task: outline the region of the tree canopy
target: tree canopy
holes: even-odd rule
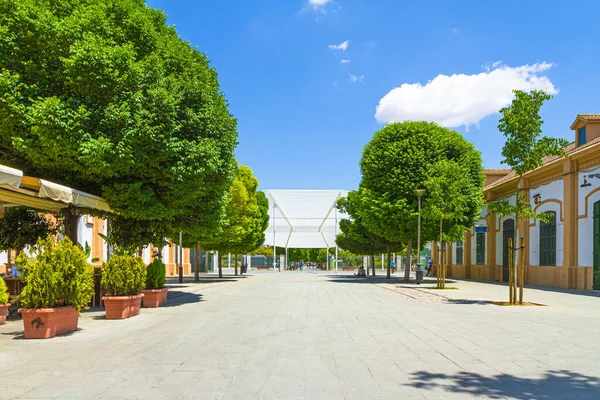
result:
[[[265,239],[264,233],[268,225],[269,220],[268,209],[268,202],[263,192],[257,192],[258,182],[250,168],[246,166],[240,166],[227,194],[225,217],[219,230],[205,230],[196,237],[202,249],[234,253],[250,253],[260,247]],[[221,275],[221,268],[219,264],[219,272]]]
[[[499,111],[502,116],[498,125],[498,130],[507,138],[502,150],[504,160],[501,162],[512,168],[518,177],[515,184],[515,194],[516,200],[514,206],[505,201],[488,204],[488,210],[500,216],[514,215],[516,221],[528,221],[531,217],[546,221],[549,215],[535,213],[528,199],[519,193],[522,179],[526,173],[543,165],[545,157],[552,156],[566,157],[564,148],[569,142],[565,139],[542,136],[542,127],[543,121],[540,115],[540,111],[544,102],[551,99],[551,95],[539,90],[528,91],[514,90],[515,97],[509,106],[503,108]],[[520,278],[517,279],[515,267],[517,254],[519,250],[523,255],[523,248],[513,252],[514,257],[509,260],[509,303],[515,303],[517,298],[516,289],[516,281],[520,282],[519,303],[523,304],[524,266],[524,262],[520,262]]]
[[[166,15],[161,11],[147,7],[142,0],[0,0],[0,161],[33,174],[104,197],[113,209],[125,217],[141,220],[169,220],[174,223],[183,223],[185,218],[207,218],[204,222],[218,224],[222,209],[220,205],[236,167],[233,151],[237,143],[236,120],[228,111],[228,104],[220,90],[217,73],[205,55],[180,38],[174,28],[166,25]]]
[[[369,231],[388,240],[411,244],[416,242],[418,226],[418,197],[413,191],[418,188],[424,188],[427,182],[435,175],[441,161],[451,161],[460,167],[460,174],[468,184],[464,189],[464,197],[474,199],[464,204],[465,224],[474,222],[480,210],[484,177],[482,173],[482,162],[480,153],[459,133],[432,123],[419,121],[388,124],[376,133],[371,141],[366,145],[360,162],[362,177],[359,189],[364,206],[358,210],[362,222]],[[436,240],[439,233],[439,219],[436,215],[422,211],[421,242]],[[446,197],[444,201],[454,203],[454,198]],[[426,203],[428,193],[422,199]]]
[[[0,250],[6,251],[15,249],[20,250],[28,246],[34,246],[39,239],[44,239],[49,236],[57,233],[56,224],[38,212],[29,208],[23,207],[10,207],[5,209],[3,217],[0,220]]]

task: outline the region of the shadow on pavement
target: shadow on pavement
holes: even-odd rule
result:
[[[23,329],[22,331],[5,332],[1,335],[12,336],[13,341],[14,340],[25,340],[24,333]],[[74,331],[69,332],[59,335],[54,336],[56,337],[66,337],[71,336],[83,330],[82,328],[78,328]],[[29,339],[32,340],[46,340],[44,339]]]
[[[410,377],[412,383],[404,385],[415,387],[423,391],[432,390],[442,390],[448,393],[469,394],[479,398],[509,398],[542,400],[576,398],[581,399],[600,399],[600,378],[560,369],[559,371],[548,371],[540,378],[528,378],[505,374],[501,374],[493,376],[485,376],[477,373],[462,371],[455,374],[434,373],[426,371],[414,372]]]
[[[424,278],[421,284],[417,284],[413,278],[408,282],[404,282],[404,276],[396,275],[392,275],[389,279],[384,275],[362,277],[351,275],[335,275],[335,274],[322,275],[330,280],[329,281],[336,283],[384,283],[403,284],[409,287],[418,288],[436,284],[436,278]],[[446,284],[451,284],[457,282],[446,278]]]
[[[195,303],[203,301],[206,301],[202,299],[202,294],[197,293],[183,292],[177,291],[169,292],[167,299],[167,304],[159,308],[166,307],[174,307],[186,304]]]
[[[526,284],[524,289],[531,289],[559,293],[581,296],[600,297],[600,290],[582,290],[572,289],[560,288],[545,286],[532,285]],[[505,286],[508,290],[508,283],[504,282],[492,281],[479,280],[471,279],[460,279],[460,281],[481,283],[499,286]]]
[[[447,304],[469,305],[488,305],[492,304],[492,301],[482,300],[477,300],[459,299],[455,299],[445,298],[447,299],[443,302]]]

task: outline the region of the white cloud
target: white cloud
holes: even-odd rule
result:
[[[314,9],[320,9],[324,7],[333,0],[308,0],[308,5]]]
[[[476,125],[487,116],[497,113],[499,109],[510,104],[513,98],[512,90],[542,90],[555,95],[558,91],[547,77],[539,74],[554,66],[550,63],[543,62],[530,65],[511,67],[495,63],[483,72],[475,75],[455,74],[450,76],[440,75],[423,85],[419,83],[405,83],[393,89],[382,98],[377,107],[375,116],[378,121],[383,123],[410,120],[420,120],[433,121],[448,127],[454,127]]]
[[[340,64],[344,64],[349,63],[352,61],[348,59],[342,59],[340,62]]]
[[[334,50],[339,50],[346,51],[349,46],[349,40],[347,40],[337,45],[335,44],[329,45],[328,48]]]
[[[349,78],[351,82],[358,82],[362,83],[364,80],[364,75],[357,75],[349,74]]]

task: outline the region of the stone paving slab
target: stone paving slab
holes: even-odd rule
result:
[[[105,321],[101,309],[82,313],[79,332],[49,340],[22,340],[22,321],[10,321],[0,329],[0,399],[417,399],[525,398],[534,399],[600,399],[600,297],[527,288],[526,300],[549,305],[545,307],[497,307],[483,301],[505,299],[506,286],[467,281],[452,281],[460,290],[434,291],[411,284],[403,284],[399,272],[390,281],[382,277],[356,278],[349,274],[313,271],[272,273],[264,271],[241,277],[227,276],[223,279],[204,276],[202,283],[193,283],[188,276],[183,284],[172,283],[167,308],[143,309],[141,315],[124,321]]]

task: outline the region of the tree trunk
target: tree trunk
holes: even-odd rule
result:
[[[222,278],[222,259],[221,255],[217,250],[217,257],[218,273],[218,277],[221,278]]]
[[[519,304],[523,305],[523,298],[524,278],[525,273],[524,268],[524,239],[525,238],[521,237],[520,242],[520,277],[519,300]]]
[[[239,275],[238,274],[237,258],[237,254],[235,254],[234,257],[234,262],[235,272],[235,276]]]
[[[405,272],[403,281],[405,282],[409,282],[410,280],[410,275],[412,260],[412,240],[409,240],[407,246],[407,263],[405,267]]]
[[[78,226],[79,216],[74,214],[72,208],[68,208],[64,210],[64,219],[63,223],[65,232],[65,236],[67,236],[74,244],[78,242],[78,234],[77,230]]]
[[[196,264],[194,276],[194,280],[195,282],[199,282],[199,272],[201,255],[200,254],[200,246],[199,242],[196,242],[195,261]]]
[[[440,236],[439,241],[440,253],[438,269],[437,274],[437,287],[442,290],[443,263],[444,250],[443,245],[443,219],[444,218],[440,217]]]
[[[391,252],[390,247],[388,244],[387,251],[387,278],[390,279],[391,277]]]
[[[372,276],[376,276],[375,271],[375,257],[373,253],[370,257],[370,261],[372,270]]]

